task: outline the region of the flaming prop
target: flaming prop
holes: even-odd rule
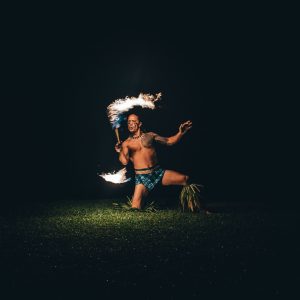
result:
[[[160,99],[162,94],[160,93],[156,94],[155,96],[150,94],[146,94],[140,93],[138,97],[129,97],[127,96],[123,99],[118,99],[111,103],[107,108],[108,117],[112,126],[112,127],[115,131],[117,138],[117,139],[120,144],[120,141],[118,129],[121,125],[121,122],[126,119],[125,118],[124,113],[128,111],[136,106],[140,106],[144,108],[155,109],[155,104],[153,103]]]
[[[107,181],[114,183],[118,183],[118,184],[127,182],[131,180],[131,178],[127,178],[126,180],[126,172],[127,172],[126,168],[124,168],[117,172],[107,173],[103,173],[100,175],[98,175]]]

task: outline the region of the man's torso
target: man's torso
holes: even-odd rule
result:
[[[129,151],[129,157],[133,164],[135,169],[139,169],[152,167],[158,163],[156,152],[154,146],[154,135],[149,133],[143,133],[138,139],[129,138],[126,140]]]

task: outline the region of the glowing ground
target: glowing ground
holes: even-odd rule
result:
[[[171,299],[176,298],[198,298],[204,295],[239,295],[243,297],[285,295],[293,292],[299,282],[298,265],[299,244],[297,245],[298,212],[290,210],[284,211],[256,204],[227,204],[215,203],[210,206],[217,212],[209,215],[182,213],[175,208],[169,208],[153,213],[126,212],[113,209],[112,200],[82,200],[23,205],[1,211],[1,261],[2,285],[16,300],[18,293],[44,298],[48,296],[57,299],[78,296],[86,297],[90,294],[105,298],[108,294],[113,296],[117,295],[139,297],[144,299],[157,298]]]

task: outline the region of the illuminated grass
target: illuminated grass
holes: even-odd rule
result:
[[[100,286],[108,286],[112,288],[135,287],[146,288],[149,281],[166,290],[188,285],[197,295],[203,293],[199,284],[199,279],[206,286],[222,285],[231,286],[238,284],[246,286],[256,276],[261,279],[267,275],[275,282],[279,283],[281,277],[275,276],[274,268],[284,267],[280,263],[282,249],[277,245],[283,245],[296,233],[296,218],[289,213],[270,212],[259,209],[216,213],[211,215],[183,213],[176,209],[166,209],[155,212],[132,212],[114,209],[113,204],[116,200],[96,200],[94,201],[68,201],[18,207],[1,214],[0,219],[2,269],[8,281],[20,273],[20,280],[26,282],[38,280],[45,282],[63,280],[67,276],[71,282],[95,282]],[[268,267],[264,273],[259,271],[262,263]],[[256,283],[255,288],[262,287]]]

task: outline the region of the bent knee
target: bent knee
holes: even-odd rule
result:
[[[189,180],[189,176],[188,175],[184,175],[184,185],[187,185]]]

